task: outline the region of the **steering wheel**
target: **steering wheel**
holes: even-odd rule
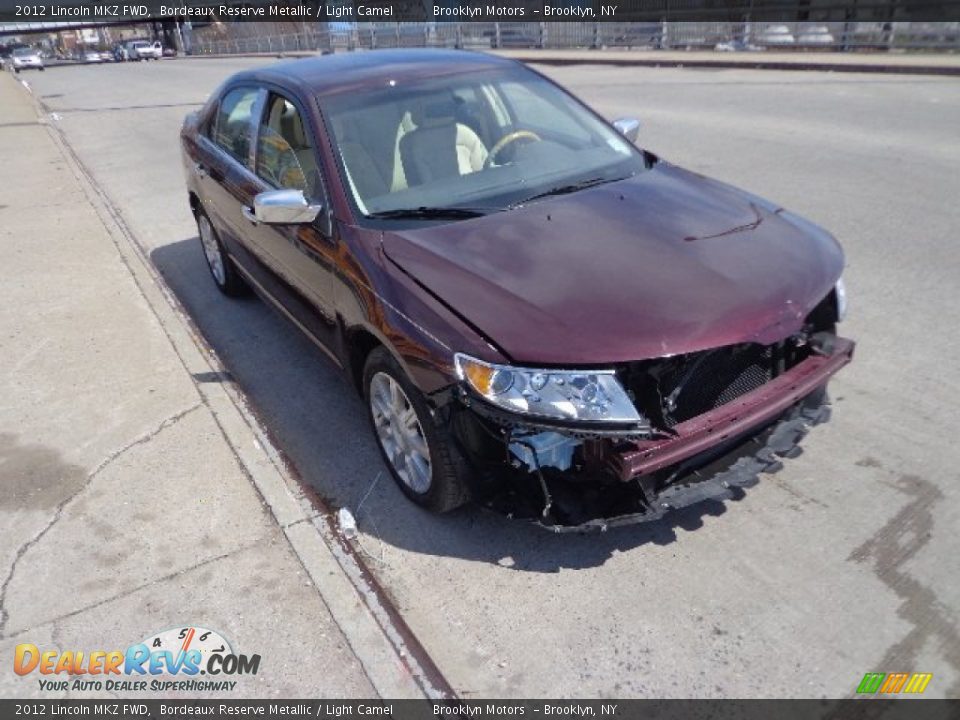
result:
[[[506,147],[514,142],[523,139],[527,139],[533,141],[542,141],[542,138],[534,132],[529,130],[518,130],[509,133],[502,137],[493,147],[489,152],[484,165],[485,169],[490,167],[498,154]]]

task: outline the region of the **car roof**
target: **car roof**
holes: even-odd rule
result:
[[[388,49],[340,53],[287,61],[242,72],[232,76],[231,81],[273,82],[281,85],[294,86],[305,92],[316,94],[334,93],[370,85],[375,86],[388,80],[403,81],[486,70],[516,67],[522,64],[513,60],[475,51],[435,49]]]

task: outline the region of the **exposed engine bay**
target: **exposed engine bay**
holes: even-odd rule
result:
[[[834,335],[830,308],[816,308],[802,331],[771,345],[744,343],[687,354],[623,364],[615,371],[635,407],[649,424],[632,432],[605,433],[588,427],[561,427],[495,411],[462,390],[460,408],[451,419],[460,448],[478,471],[480,501],[511,516],[528,518],[557,531],[657,519],[668,506],[730,493],[732,488],[754,484],[758,470],[779,468],[777,457],[799,453],[796,443],[810,426],[827,419],[825,380],[852,357],[853,344]],[[717,479],[715,467],[711,476],[701,470],[724,455],[743,472]]]

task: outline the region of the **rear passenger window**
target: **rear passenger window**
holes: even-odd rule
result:
[[[258,90],[254,88],[238,88],[227,93],[221,102],[218,111],[213,141],[244,165],[248,165],[250,149],[250,141],[252,130],[252,115],[258,94]]]

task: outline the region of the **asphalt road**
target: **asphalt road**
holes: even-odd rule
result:
[[[444,517],[428,516],[404,502],[383,469],[354,390],[298,332],[255,299],[232,301],[217,294],[207,274],[184,191],[177,136],[180,121],[228,74],[263,60],[215,59],[58,68],[26,76],[75,149],[253,402],[303,477],[334,504],[358,508],[363,547],[395,603],[452,684],[464,696],[846,696],[867,671],[933,672],[927,695],[960,697],[960,560],[956,532],[960,524],[960,451],[954,435],[960,426],[960,289],[960,81],[941,78],[770,71],[576,67],[546,70],[609,117],[635,114],[644,122],[639,142],[669,160],[769,197],[831,229],[846,247],[851,311],[843,332],[859,341],[858,357],[832,385],[834,420],[806,436],[804,453],[736,501],[651,524],[584,536],[558,536],[473,508]],[[70,242],[68,235],[37,242]]]

